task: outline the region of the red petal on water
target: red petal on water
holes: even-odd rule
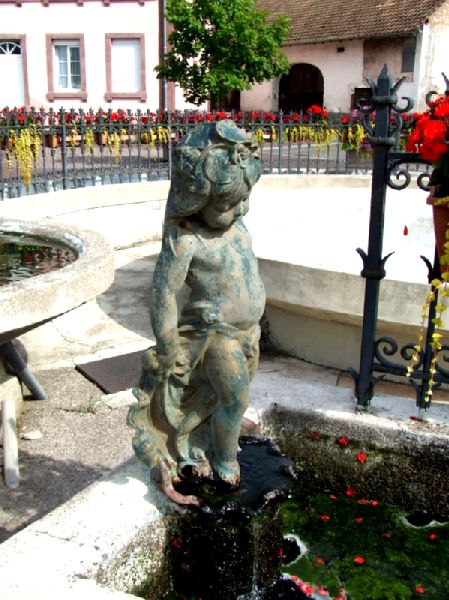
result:
[[[356,459],[357,457],[358,462],[362,463],[361,464],[365,463],[367,456],[367,454],[363,452],[359,452],[361,453],[358,453]]]
[[[423,594],[425,593],[425,589],[421,586],[419,585],[415,587],[415,592],[419,594]]]

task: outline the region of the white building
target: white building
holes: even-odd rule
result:
[[[19,106],[80,108],[117,107],[136,109],[143,108],[185,107],[181,91],[171,84],[166,86],[157,78],[153,68],[158,64],[164,41],[163,8],[163,0],[0,0],[0,106]]]

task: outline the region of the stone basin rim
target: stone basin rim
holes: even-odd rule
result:
[[[57,270],[32,277],[0,287],[0,302],[2,309],[0,316],[0,343],[7,341],[27,331],[92,299],[107,289],[114,279],[113,250],[102,235],[92,231],[72,226],[14,219],[0,218],[0,232],[11,233],[24,233],[39,238],[63,243],[76,252],[77,256],[75,261]]]

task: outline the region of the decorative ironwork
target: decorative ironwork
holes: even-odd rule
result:
[[[418,187],[428,191],[429,163],[416,154],[392,150],[396,144],[403,125],[402,114],[414,106],[411,99],[405,97],[406,105],[403,109],[397,105],[398,99],[397,92],[403,79],[393,84],[387,65],[385,65],[376,82],[368,79],[372,94],[371,100],[361,101],[362,123],[367,133],[374,152],[368,252],[356,249],[363,261],[361,275],[366,281],[359,371],[348,369],[355,381],[355,391],[358,407],[367,408],[374,393],[375,384],[386,374],[405,377],[407,373],[407,364],[416,350],[415,344],[411,342],[400,348],[395,339],[391,337],[376,338],[376,332],[380,282],[386,276],[385,263],[391,254],[382,257],[385,200],[387,186],[396,190],[403,190],[412,182],[412,176],[409,170],[400,167],[412,164],[425,166],[426,172],[416,173]],[[428,324],[424,349],[420,353],[409,380],[416,392],[417,404],[420,409],[427,409],[430,403],[425,399],[430,373],[433,351],[431,343],[435,327],[433,321],[438,300],[438,291],[433,288],[434,298],[429,307]],[[426,257],[421,257],[427,265],[429,283],[441,274],[436,252],[433,265]],[[449,371],[438,364],[436,368],[434,388],[440,387],[442,382],[449,383]],[[449,346],[443,346],[442,355],[444,361],[449,363],[449,356],[444,355],[444,351],[449,351]],[[435,92],[430,92],[426,98],[428,105]],[[446,84],[446,93],[449,93],[449,81],[443,74]],[[373,372],[379,372],[384,375],[374,377]],[[375,112],[375,120],[373,125],[372,116]],[[400,358],[403,362],[398,362],[394,357]]]
[[[372,156],[369,150],[365,152],[365,140],[355,142],[348,138],[348,132],[352,134],[358,120],[349,114],[327,113],[325,118],[319,115],[289,112],[268,113],[261,111],[252,112],[190,111],[176,112],[141,110],[79,110],[11,109],[0,109],[0,199],[32,193],[49,192],[54,190],[124,182],[134,182],[171,178],[171,149],[190,129],[204,122],[229,118],[252,134],[260,146],[264,173],[289,174],[370,174],[372,169]],[[18,134],[34,125],[40,143],[31,156],[32,170],[30,187],[24,185],[15,150]]]

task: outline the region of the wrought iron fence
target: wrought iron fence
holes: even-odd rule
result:
[[[407,105],[401,108],[398,104],[398,90],[403,80],[394,83],[386,64],[376,82],[370,81],[371,99],[362,110],[362,123],[373,149],[373,165],[368,250],[356,249],[363,261],[362,275],[366,280],[359,370],[348,369],[355,381],[355,394],[358,406],[365,409],[370,403],[376,383],[383,377],[373,373],[389,374],[408,378],[416,393],[416,403],[422,413],[429,408],[433,391],[449,383],[449,370],[440,364],[448,362],[449,345],[439,343],[441,361],[436,363],[437,349],[433,340],[439,303],[439,291],[434,281],[441,277],[440,264],[437,251],[431,261],[427,257],[421,256],[427,266],[429,287],[433,290],[432,299],[428,302],[427,326],[421,342],[412,341],[401,347],[391,336],[376,338],[378,306],[381,281],[386,275],[386,263],[391,254],[382,257],[385,203],[387,186],[397,190],[405,189],[412,180],[408,165],[414,163],[424,169],[415,173],[418,186],[424,190],[429,190],[430,172],[429,163],[418,154],[396,150],[397,140],[403,126],[404,113],[412,107],[412,100],[406,97]],[[430,107],[430,97],[437,92],[429,92],[426,99]],[[449,96],[449,82],[445,77],[447,85],[446,96]],[[416,354],[416,361],[411,359]]]
[[[359,114],[330,114],[319,107],[312,107],[306,113],[236,112],[161,112],[121,110],[95,111],[5,109],[0,111],[0,199],[34,193],[105,184],[156,180],[170,178],[172,148],[189,130],[204,122],[231,118],[259,144],[264,173],[294,174],[309,173],[331,174],[368,173],[372,168],[372,153],[367,136],[361,125]],[[404,145],[407,132],[405,128],[396,144]]]

